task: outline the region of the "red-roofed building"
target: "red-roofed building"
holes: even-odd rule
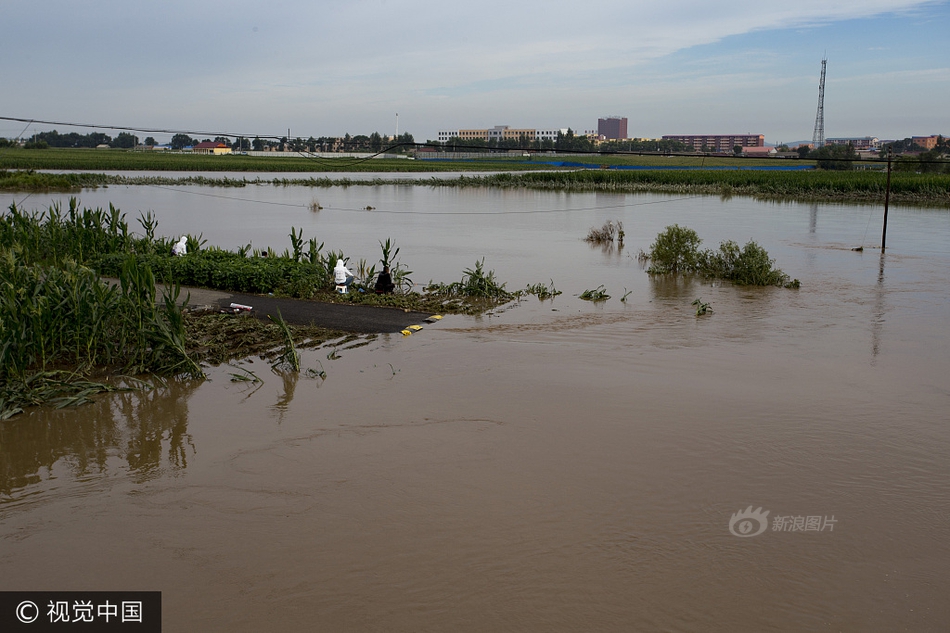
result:
[[[215,155],[230,154],[232,153],[232,148],[227,144],[220,142],[209,142],[205,141],[194,145],[193,152],[197,154],[211,154]]]

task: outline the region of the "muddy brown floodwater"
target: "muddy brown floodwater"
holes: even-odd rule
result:
[[[411,336],[383,335],[361,349],[305,351],[302,366],[326,370],[326,379],[275,373],[262,361],[246,361],[264,384],[231,382],[232,367],[208,368],[209,381],[100,397],[93,405],[67,410],[37,409],[0,424],[0,590],[162,590],[165,631],[945,631],[950,625],[950,459],[950,327],[950,212],[892,208],[886,255],[874,248],[880,210],[847,206],[773,205],[748,201],[647,196],[475,195],[457,191],[348,188],[317,192],[325,206],[391,208],[392,213],[374,216],[325,209],[317,219],[289,208],[272,221],[275,248],[294,222],[335,247],[334,235],[365,235],[365,257],[375,256],[376,240],[393,235],[418,277],[452,281],[479,255],[515,288],[552,278],[564,294],[551,301],[524,300],[481,317],[448,317]],[[721,239],[758,240],[786,272],[802,280],[801,290],[742,288],[693,280],[650,280],[632,255],[672,222],[695,228],[711,247]],[[187,197],[186,192],[137,193],[172,231],[200,230],[201,208],[180,210],[163,196]],[[587,228],[610,218],[624,220],[628,244],[624,251],[593,249],[581,240]],[[576,295],[603,282],[613,298],[602,304],[583,303]],[[254,195],[310,200],[313,191],[264,190]],[[715,312],[698,318],[690,302],[701,297]],[[395,214],[423,209],[443,214],[422,219]],[[487,214],[506,209],[534,217]]]

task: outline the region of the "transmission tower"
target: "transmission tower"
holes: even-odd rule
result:
[[[816,150],[824,146],[824,127],[823,106],[825,85],[826,67],[827,59],[823,57],[821,67],[821,75],[819,89],[818,105],[814,130],[813,135],[813,145]]]

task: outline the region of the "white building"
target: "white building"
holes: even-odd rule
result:
[[[453,138],[458,138],[464,141],[477,139],[488,141],[495,139],[499,141],[506,139],[515,139],[524,138],[530,141],[536,140],[541,141],[545,140],[556,141],[559,134],[567,134],[567,128],[559,129],[513,129],[508,126],[501,125],[485,129],[467,129],[439,130],[437,140],[443,144]]]

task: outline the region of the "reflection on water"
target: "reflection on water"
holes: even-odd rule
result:
[[[884,283],[885,279],[884,271],[886,255],[882,249],[879,261],[879,269],[875,294],[874,312],[872,318],[872,325],[871,329],[872,339],[872,365],[875,363],[879,352],[882,330],[885,319],[884,317],[886,309],[885,300],[886,300]]]
[[[273,372],[281,378],[283,389],[276,402],[273,408],[278,411],[279,420],[282,420],[293,399],[300,373],[295,371],[275,371]]]
[[[107,476],[113,468],[128,468],[135,483],[173,474],[187,467],[189,456],[197,450],[188,431],[188,399],[199,385],[196,381],[169,382],[166,387],[136,392],[120,392],[97,398],[92,404],[74,409],[38,408],[10,420],[0,422],[0,499],[4,503],[17,500],[19,491],[53,476],[54,470],[65,470],[69,477],[79,479],[92,475]]]

